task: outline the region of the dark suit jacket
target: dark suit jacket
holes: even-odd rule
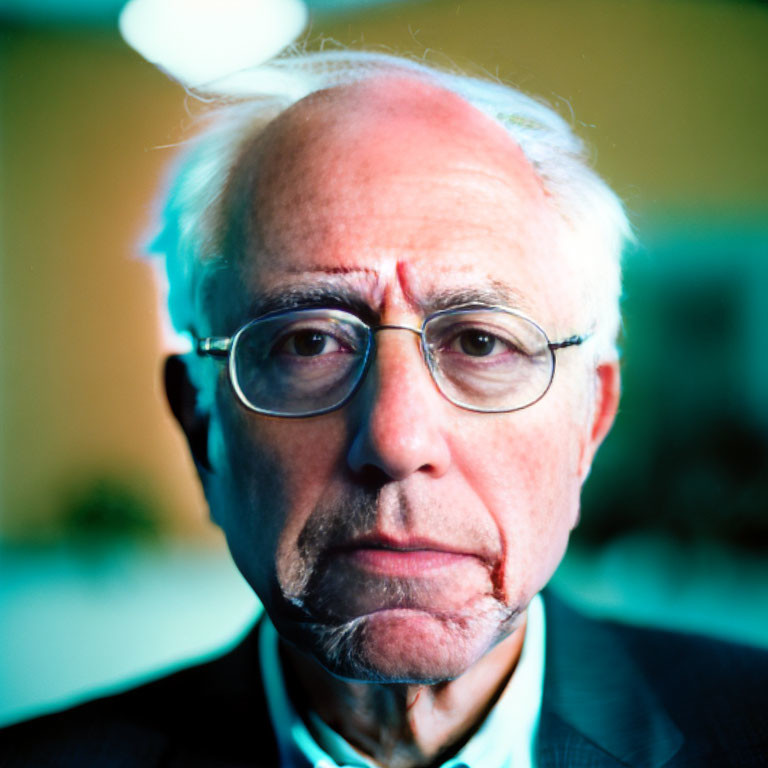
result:
[[[596,621],[580,615],[550,595],[545,595],[547,624],[546,669],[538,748],[539,768],[566,766],[574,768],[681,768],[685,766],[768,766],[768,653],[711,640]],[[129,691],[0,730],[0,766],[145,768],[234,768],[278,766],[278,756],[264,697],[258,662],[256,627],[235,649],[212,661],[183,670]]]

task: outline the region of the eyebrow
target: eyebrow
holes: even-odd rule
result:
[[[462,287],[453,289],[444,289],[428,294],[425,300],[420,303],[421,308],[428,314],[444,310],[466,306],[478,305],[483,306],[499,306],[517,310],[526,309],[527,305],[518,292],[505,284],[498,281],[492,281],[487,285]]]
[[[323,308],[342,309],[349,311],[370,324],[377,320],[377,313],[363,296],[349,287],[325,284],[309,285],[300,284],[256,293],[250,304],[250,316],[255,318],[274,312],[298,309]]]
[[[275,312],[303,309],[322,308],[342,309],[351,312],[370,325],[379,321],[380,314],[361,293],[350,286],[326,284],[300,284],[256,292],[249,306],[249,317],[256,318]],[[444,288],[427,294],[417,305],[425,316],[448,309],[471,306],[499,306],[519,310],[528,308],[526,303],[516,291],[501,282],[492,281],[485,285]]]

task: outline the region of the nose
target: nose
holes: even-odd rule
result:
[[[450,449],[446,437],[446,409],[451,406],[438,391],[424,363],[419,346],[419,336],[401,328],[382,328],[377,333],[376,357],[361,388],[355,396],[349,408],[352,434],[346,462],[354,473],[365,473],[374,470],[392,480],[402,480],[416,472],[424,472],[436,478],[444,474],[450,464]]]

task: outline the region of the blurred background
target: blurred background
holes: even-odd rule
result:
[[[438,0],[383,2],[313,0],[308,47],[329,39],[354,47],[376,47],[500,78],[552,103],[593,149],[594,165],[627,203],[641,246],[625,261],[624,406],[586,486],[581,524],[553,585],[564,597],[596,614],[702,632],[768,647],[768,95],[768,3],[751,0]],[[115,27],[120,0],[0,0],[0,573],[0,722],[10,721],[139,679],[230,642],[250,624],[259,607],[226,555],[222,539],[209,523],[193,467],[161,394],[160,369],[167,340],[160,329],[158,288],[139,252],[152,231],[154,204],[175,144],[189,133],[191,109],[183,90],[123,44]]]

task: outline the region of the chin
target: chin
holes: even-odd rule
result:
[[[312,625],[311,653],[326,669],[338,677],[358,681],[388,683],[434,684],[458,678],[511,631],[519,612],[500,608],[493,600],[494,604],[481,607],[471,614],[437,614],[422,610],[398,608],[378,611],[337,625]]]

